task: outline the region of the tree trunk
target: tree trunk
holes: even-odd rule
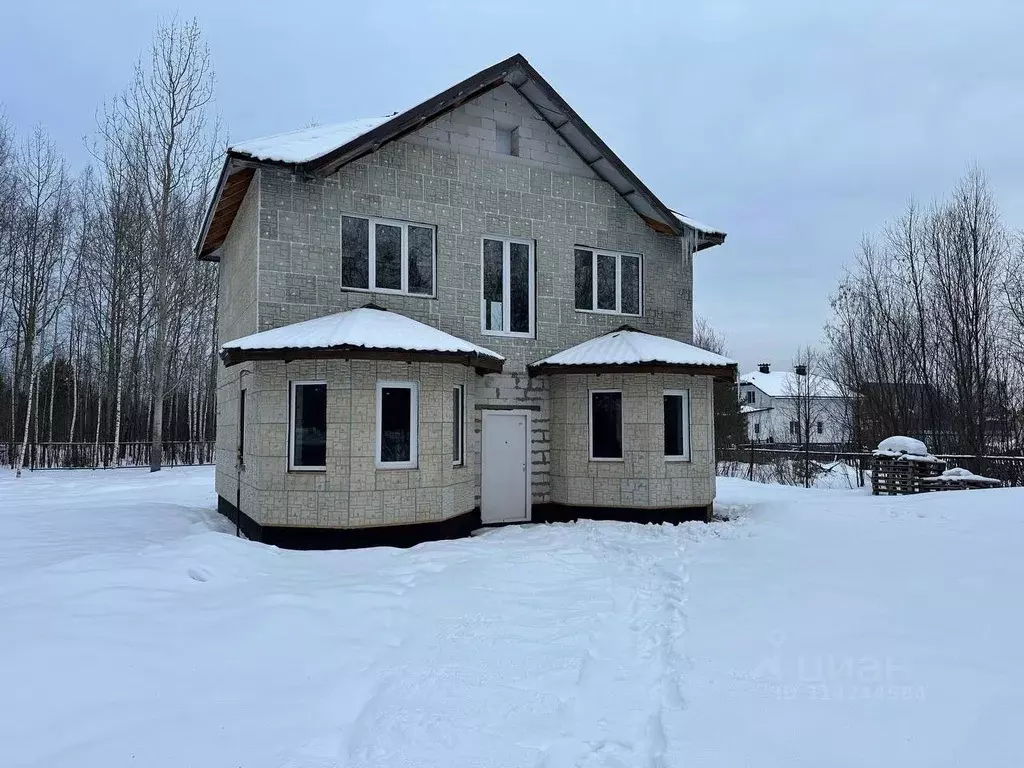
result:
[[[21,478],[26,455],[33,410],[36,377],[32,369],[34,365],[34,344],[27,347],[27,366],[29,373],[29,386],[27,398],[25,419],[23,433],[23,437],[16,465],[16,477]]]
[[[163,408],[165,392],[166,342],[166,329],[167,323],[166,312],[163,307],[158,306],[158,311],[154,358],[153,374],[154,378],[153,387],[152,422],[150,454],[150,472],[160,471],[162,464],[163,423]]]

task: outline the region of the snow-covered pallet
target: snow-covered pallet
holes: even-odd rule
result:
[[[945,467],[944,463],[932,457],[919,457],[906,454],[895,456],[879,455],[877,451],[873,460],[872,482],[872,495],[904,495],[920,493],[930,490],[925,481],[941,474]]]
[[[1001,486],[1001,482],[997,479],[978,475],[963,468],[950,468],[938,476],[926,478],[922,480],[924,491],[939,491],[996,488]]]

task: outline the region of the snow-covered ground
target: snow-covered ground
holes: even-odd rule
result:
[[[325,768],[329,766],[584,766],[1020,766],[1024,750],[1017,725],[1024,716],[1024,557],[1024,490],[969,491],[897,498],[720,480],[718,506],[730,522],[669,527],[602,523],[504,528],[467,540],[396,550],[291,553],[236,539],[215,512],[210,468],[178,468],[154,475],[134,470],[0,474],[0,767]]]

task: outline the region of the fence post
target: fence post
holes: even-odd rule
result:
[[[750,452],[748,474],[748,480],[753,481],[754,467],[754,445],[752,442],[750,445]]]

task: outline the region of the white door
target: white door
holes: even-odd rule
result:
[[[529,519],[529,466],[528,413],[484,410],[482,414],[482,465],[481,518],[483,524],[524,521]]]

